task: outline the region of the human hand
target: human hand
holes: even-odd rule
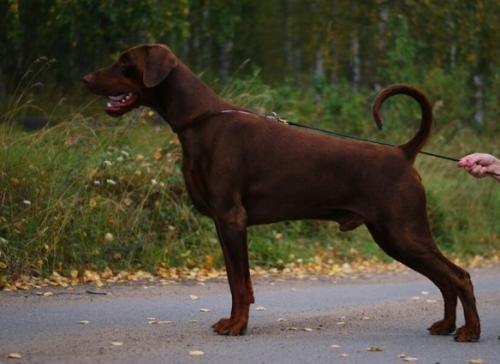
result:
[[[468,173],[477,178],[481,178],[487,176],[485,175],[491,174],[498,181],[500,181],[500,161],[492,155],[484,153],[474,153],[464,157],[458,162],[457,166],[465,169]]]

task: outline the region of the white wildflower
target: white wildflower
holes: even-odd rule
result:
[[[116,185],[116,182],[115,181],[111,179],[108,179],[106,180],[107,184],[114,185]]]
[[[103,164],[107,166],[112,166],[112,162],[108,160],[104,160]]]

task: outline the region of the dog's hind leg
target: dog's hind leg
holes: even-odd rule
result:
[[[448,260],[439,250],[432,237],[426,218],[422,219],[409,220],[407,214],[404,222],[399,219],[398,223],[390,226],[367,224],[368,229],[379,246],[390,256],[427,277],[440,289],[444,300],[444,318],[434,323],[429,329],[431,334],[449,334],[455,330],[457,295],[460,299],[464,310],[465,325],[456,331],[455,339],[462,342],[469,341],[477,341],[480,336],[480,323],[476,307],[472,284],[468,273]]]
[[[213,325],[214,331],[219,334],[228,335],[241,335],[246,331],[249,315],[249,305],[254,302],[253,290],[250,277],[248,256],[246,222],[246,213],[243,207],[239,206],[234,206],[224,213],[222,213],[214,218],[218,235],[223,252],[226,269],[232,297],[231,317],[221,319]]]

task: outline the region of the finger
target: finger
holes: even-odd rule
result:
[[[474,164],[469,157],[464,157],[458,162],[458,166],[463,168],[466,167],[470,166]]]
[[[484,177],[486,173],[486,168],[480,165],[475,165],[471,170],[471,174],[478,178]]]

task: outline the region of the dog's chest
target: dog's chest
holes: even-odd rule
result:
[[[184,160],[182,170],[185,183],[188,193],[196,209],[203,214],[210,216],[210,208],[207,197],[208,195],[206,186],[202,177],[201,172],[198,168],[195,168],[194,163],[190,163],[189,159],[188,161]]]

